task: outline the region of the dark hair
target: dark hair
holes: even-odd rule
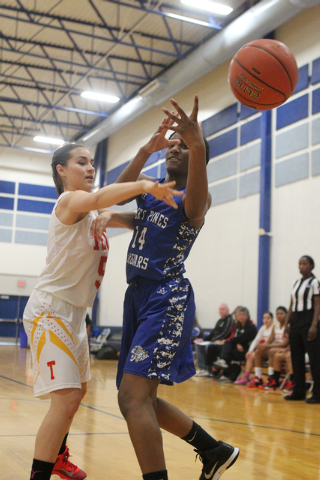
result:
[[[315,262],[314,262],[313,258],[307,255],[304,255],[300,258],[306,258],[310,264],[311,266],[311,270],[313,270],[315,266]]]
[[[63,184],[61,178],[56,169],[57,165],[65,166],[72,155],[71,154],[72,150],[79,147],[84,148],[83,145],[72,143],[68,143],[60,147],[54,152],[51,165],[52,169],[52,176],[57,190],[58,196],[62,194],[64,190]]]
[[[209,144],[205,137],[203,137],[204,143],[205,143],[206,155],[206,165],[207,165],[210,159],[210,149]],[[171,139],[173,135],[177,133],[179,134],[179,132],[175,132],[175,130],[169,137],[169,139]]]
[[[287,313],[287,311],[286,307],[282,306],[278,306],[280,307],[277,307],[276,311],[281,310],[285,312],[283,313]]]
[[[250,313],[248,309],[245,307],[242,306],[238,307],[238,312],[244,312],[247,316],[249,320],[250,318]]]
[[[269,314],[272,319],[273,319],[273,313],[269,311],[265,311],[267,312],[264,312],[263,316],[265,314]]]

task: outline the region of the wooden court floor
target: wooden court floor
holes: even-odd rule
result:
[[[320,480],[320,405],[309,405],[304,402],[289,403],[283,400],[283,392],[263,392],[229,384],[219,384],[207,378],[193,378],[183,384],[172,387],[161,386],[159,395],[175,404],[218,439],[223,440],[240,448],[240,456],[236,464],[223,475],[223,480]],[[88,392],[76,416],[70,432],[68,443],[73,462],[87,472],[88,480],[127,479],[133,480],[141,478],[140,472],[127,431],[126,425],[118,409],[115,382],[117,361],[92,360],[92,379],[89,384]],[[30,351],[14,345],[0,345],[0,454],[2,469],[1,480],[29,480],[29,472],[36,433],[49,405],[48,401],[37,400],[33,396]],[[163,431],[163,438],[170,480],[197,480],[202,466],[192,448],[183,441]]]

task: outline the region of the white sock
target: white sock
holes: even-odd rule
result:
[[[274,368],[269,366],[268,369],[268,376],[270,376],[274,374]]]
[[[262,378],[262,367],[255,367],[255,376],[259,377],[257,378]]]

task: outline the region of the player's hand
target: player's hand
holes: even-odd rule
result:
[[[157,130],[152,136],[151,138],[144,147],[145,151],[150,155],[155,152],[163,149],[168,147],[168,146],[180,144],[180,139],[167,139],[165,136],[169,127],[175,122],[169,118],[164,118],[161,124]]]
[[[162,111],[166,114],[168,118],[171,122],[163,124],[163,128],[167,130],[169,129],[174,131],[180,135],[183,139],[189,149],[204,145],[203,135],[197,118],[198,116],[199,103],[197,94],[196,96],[195,94],[193,108],[190,116],[187,116],[183,109],[179,105],[174,99],[170,99],[171,104],[173,105],[177,112],[176,114],[170,112],[163,106]]]
[[[174,181],[161,184],[158,181],[154,182],[146,180],[145,183],[145,192],[152,194],[156,198],[163,201],[177,210],[178,207],[173,197],[176,196],[182,196],[184,192],[173,189],[176,182]]]
[[[110,212],[104,212],[94,219],[90,227],[90,237],[92,238],[96,237],[98,241],[100,239],[108,224],[112,217],[112,213]]]

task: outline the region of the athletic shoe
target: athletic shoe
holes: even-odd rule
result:
[[[215,380],[219,380],[220,377],[223,376],[223,372],[224,371],[220,370],[215,372],[212,374],[212,379]]]
[[[320,397],[312,396],[304,401],[306,401],[306,403],[311,404],[320,404]]]
[[[298,395],[293,392],[291,394],[284,396],[284,399],[288,401],[301,401],[305,400],[305,396],[301,395]]]
[[[280,384],[281,383],[277,382],[273,377],[266,388],[268,390],[278,390],[280,386]]]
[[[87,474],[85,472],[69,461],[69,448],[66,446],[65,452],[59,455],[58,456],[51,475],[58,475],[61,479],[70,480],[84,480],[87,478]]]
[[[268,390],[268,388],[271,382],[274,380],[272,376],[268,376],[268,378],[267,382],[266,382],[261,385],[260,384],[258,388],[262,390]]]
[[[198,480],[218,480],[224,472],[234,464],[237,459],[239,455],[239,449],[235,448],[228,444],[221,441],[219,441],[217,447],[211,450],[206,451],[202,452],[195,450],[203,464],[202,472]]]
[[[256,376],[247,384],[249,388],[257,388],[261,385],[263,384],[263,379]]]
[[[249,377],[245,375],[243,375],[241,379],[235,381],[234,383],[238,385],[246,385],[249,381]]]
[[[204,377],[209,376],[209,372],[208,371],[203,369],[198,369],[200,370],[197,370],[195,375],[193,376],[198,377]]]
[[[214,362],[213,366],[221,369],[227,369],[228,367],[228,365],[224,359],[220,359],[215,362]]]
[[[231,379],[223,375],[221,375],[217,380],[218,382],[223,383],[232,383],[232,381],[230,380]]]
[[[294,385],[292,381],[290,380],[285,383],[283,391],[286,392],[292,392],[294,387]]]

